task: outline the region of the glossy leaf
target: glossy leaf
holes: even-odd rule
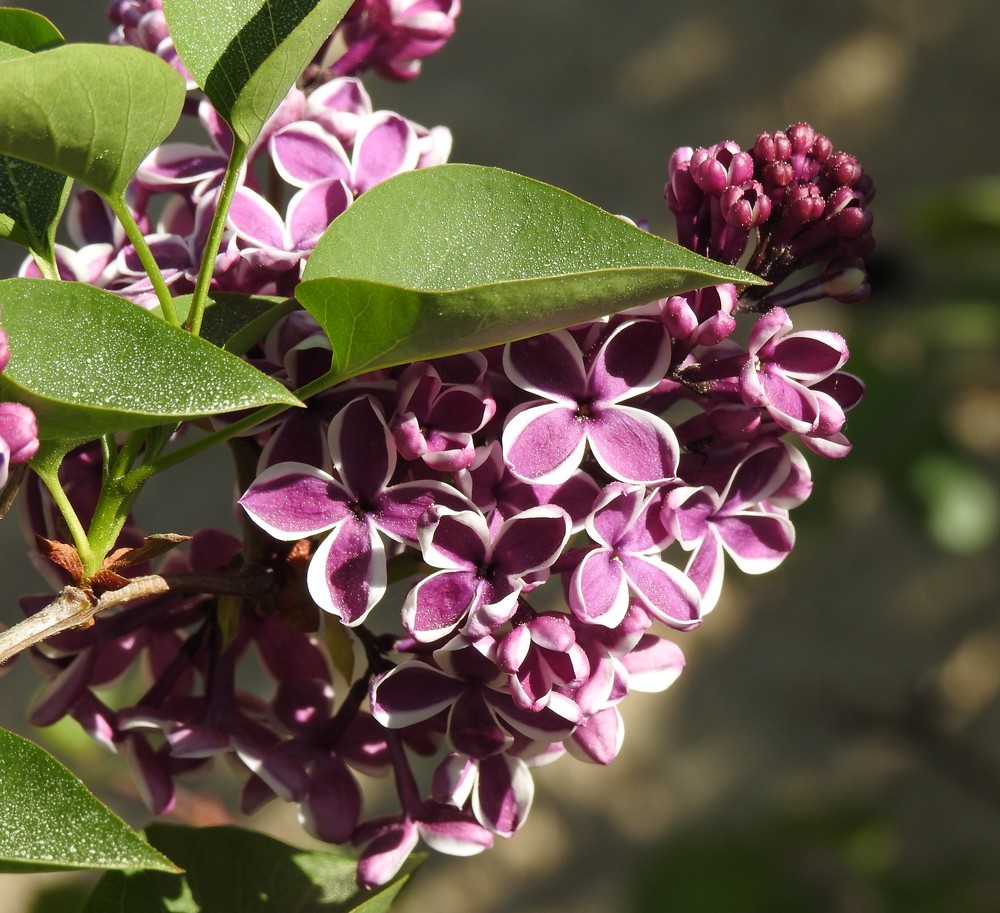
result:
[[[385,913],[420,861],[413,858],[392,883],[372,892],[360,892],[355,884],[356,860],[329,852],[299,850],[269,836],[234,827],[192,828],[156,824],[147,831],[151,843],[176,860],[185,870],[183,877],[148,873],[109,873],[100,880],[83,913],[161,913],[168,908],[173,913],[288,913]]]
[[[65,176],[29,162],[0,155],[0,236],[36,251],[47,260],[51,260],[55,231],[71,185]],[[18,9],[0,9],[0,60],[14,59],[63,43],[62,36],[49,20],[34,12]]]
[[[4,91],[3,128],[0,132],[0,153],[23,159],[77,179],[110,198],[120,198],[142,159],[171,132],[178,119],[185,96],[184,78],[156,56],[134,47],[74,44],[0,62],[0,84]]]
[[[148,869],[176,873],[177,868],[89,792],[82,782],[54,758],[35,744],[11,732],[0,729],[0,873],[90,868],[107,869]]]
[[[0,400],[22,401],[36,410],[40,439],[94,437],[115,431],[154,426],[274,403],[294,405],[299,402],[283,386],[235,356],[202,339],[172,327],[145,310],[111,293],[80,283],[22,279],[0,281],[0,320],[7,334],[11,353],[10,364],[0,376]]]
[[[351,0],[231,0],[225,3],[207,3],[202,0],[164,0],[164,13],[178,53],[191,74],[218,112],[231,126],[236,136],[249,145],[351,5]]]
[[[470,165],[445,165],[399,175],[372,188],[329,226],[311,255],[296,296],[326,330],[335,352],[331,380],[340,380],[369,370],[497,344],[582,322],[675,293],[722,282],[761,284],[753,275],[709,260],[644,231],[564,191],[506,171]]]

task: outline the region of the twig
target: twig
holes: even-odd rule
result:
[[[58,596],[41,610],[8,629],[0,631],[0,665],[24,650],[44,640],[71,629],[85,628],[93,624],[95,615],[108,609],[135,600],[167,593],[233,595],[265,601],[274,585],[274,576],[267,569],[259,568],[236,574],[195,574],[151,575],[135,578],[122,588],[105,592],[98,598],[90,591],[73,585],[65,586]]]

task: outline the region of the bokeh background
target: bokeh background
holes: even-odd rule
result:
[[[756,134],[805,119],[860,159],[877,183],[873,295],[857,307],[810,305],[795,320],[835,328],[849,338],[853,369],[869,381],[869,397],[852,415],[847,429],[856,451],[844,461],[817,467],[817,493],[796,515],[800,544],[781,569],[764,578],[730,578],[723,601],[701,629],[680,639],[689,667],[665,695],[635,695],[624,705],[627,738],[620,759],[604,770],[567,760],[537,773],[540,794],[519,837],[474,860],[432,859],[407,893],[400,913],[659,913],[994,913],[1000,909],[1000,547],[1000,132],[995,102],[1000,86],[1000,7],[990,0],[844,0],[832,5],[789,0],[642,0],[467,0],[457,35],[413,85],[366,80],[376,106],[455,131],[454,160],[499,165],[560,185],[612,211],[646,219],[662,234],[669,224],[661,194],[669,154],[678,145],[707,145],[728,137],[749,146]],[[181,530],[223,515],[232,495],[223,475],[201,472],[167,476],[147,500],[160,528]],[[82,744],[70,727],[30,734],[74,763],[135,824],[144,821],[116,760]],[[71,913],[81,905],[75,881],[0,877],[0,912]],[[16,618],[15,594],[39,588],[19,549],[15,517],[0,525],[1,619]],[[46,14],[73,40],[104,40],[104,3],[92,0],[21,3]],[[23,707],[38,683],[26,661],[2,681],[1,721],[26,732]],[[249,823],[305,843],[293,820],[274,813]],[[227,812],[192,796],[186,815],[215,822]],[[18,253],[3,249],[5,276],[17,269]]]

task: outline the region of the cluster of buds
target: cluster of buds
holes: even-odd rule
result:
[[[673,154],[666,194],[683,245],[726,263],[741,263],[753,238],[748,265],[775,284],[764,294],[725,285],[664,299],[616,315],[498,347],[366,374],[328,390],[244,440],[257,466],[239,502],[250,522],[242,542],[215,530],[198,532],[186,556],[172,555],[159,572],[202,584],[196,595],[183,588],[128,605],[85,632],[64,633],[36,650],[50,682],[34,706],[33,721],[44,725],[69,714],[102,743],[127,757],[151,809],[163,814],[175,803],[175,779],[225,755],[246,767],[240,805],[249,812],[276,798],[296,803],[304,826],[320,839],[359,847],[359,877],[366,886],[389,880],[418,841],[457,855],[476,853],[523,825],[533,798],[532,768],[566,755],[607,765],[623,746],[622,700],[632,691],[663,691],[677,678],[685,661],[673,637],[698,627],[718,603],[728,566],[753,575],[777,568],[795,544],[790,512],[809,496],[812,479],[800,446],[830,458],[847,454],[846,413],[863,396],[862,382],[842,370],[849,354],[843,338],[830,331],[795,331],[785,307],[814,297],[856,300],[867,290],[860,258],[871,248],[870,181],[855,161],[803,124],[760,136],[749,153],[730,142]],[[320,231],[360,193],[392,174],[445,160],[448,131],[424,129],[391,112],[375,112],[355,77],[341,75],[291,91],[253,150],[295,190],[283,218],[247,169],[216,264],[215,287],[232,291],[291,293]],[[130,198],[175,294],[190,289],[229,142],[215,114],[203,102],[200,112],[213,146],[168,144],[153,153],[138,173]],[[458,3],[358,1],[341,30],[350,51],[398,76],[447,37]],[[75,199],[71,224],[80,247],[59,251],[62,272],[142,301],[152,300],[134,255],[97,199],[84,192]],[[329,343],[308,313],[285,316],[247,357],[294,390],[329,367]],[[93,447],[69,456],[62,469],[63,486],[84,522],[95,503],[101,467]],[[388,817],[366,818],[359,777],[392,772],[400,809]],[[142,658],[153,675],[151,686],[126,706],[110,706],[98,692]],[[55,538],[59,519],[36,485],[28,494],[32,527]],[[253,656],[274,683],[266,693],[244,689],[238,668]],[[775,288],[801,266],[821,271],[787,292]],[[415,756],[432,757],[432,774],[422,787],[412,767]],[[167,37],[138,17],[134,26],[161,50]],[[168,198],[155,227],[145,213],[156,193]],[[151,0],[115,6],[153,16],[158,6]],[[748,320],[746,345],[732,341],[740,317]]]
[[[679,148],[671,158],[664,198],[676,219],[679,243],[713,259],[734,265],[741,261],[752,237],[756,240],[745,267],[773,284],[770,288],[745,290],[741,309],[761,311],[828,297],[846,304],[862,300],[869,292],[863,258],[873,250],[872,215],[867,207],[874,193],[873,183],[853,156],[835,150],[830,140],[806,124],[796,124],[784,131],[760,134],[748,152],[730,140],[707,148]],[[808,278],[791,289],[775,289],[798,269],[818,264],[824,267],[821,277]]]

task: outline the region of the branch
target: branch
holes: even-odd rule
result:
[[[31,646],[68,630],[89,627],[98,613],[131,601],[167,593],[190,594],[235,595],[259,600],[266,599],[275,584],[273,574],[268,569],[256,568],[237,574],[190,574],[152,575],[135,578],[122,588],[106,592],[97,598],[91,591],[72,585],[66,586],[55,599],[41,610],[8,629],[0,631],[0,665]]]

